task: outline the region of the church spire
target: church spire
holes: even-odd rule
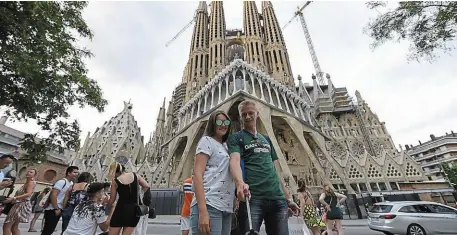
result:
[[[246,61],[250,64],[259,68],[260,69],[265,70],[266,64],[262,31],[262,27],[260,21],[260,16],[257,9],[255,1],[244,1],[243,3],[244,31],[245,35]]]
[[[195,22],[191,44],[191,46],[188,64],[187,85],[186,93],[188,99],[200,89],[204,85],[207,80],[208,56],[208,15],[207,6],[205,1],[200,1],[195,16]]]
[[[209,66],[208,70],[209,80],[213,78],[217,72],[221,70],[226,64],[226,45],[225,36],[226,26],[224,10],[223,5],[223,1],[212,1],[211,6],[211,12],[209,32]]]
[[[271,1],[262,1],[262,7],[263,23],[265,30],[265,40],[266,44],[265,47],[265,51],[268,67],[269,72],[271,73],[273,78],[274,78],[283,84],[294,88],[294,80],[289,60],[289,56],[286,47],[283,35],[272,5]]]

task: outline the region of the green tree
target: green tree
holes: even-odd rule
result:
[[[442,164],[443,168],[443,169],[447,175],[447,176],[449,180],[452,184],[457,185],[457,164],[453,163],[454,164]]]
[[[82,10],[87,6],[87,2],[63,2],[41,1],[24,2],[14,1],[1,1],[0,6],[0,106],[13,120],[26,121],[32,119],[36,120],[42,131],[49,133],[49,137],[40,139],[34,134],[26,134],[21,143],[21,148],[28,152],[30,160],[34,162],[46,160],[46,151],[55,150],[62,152],[66,148],[78,151],[80,129],[77,121],[71,121],[68,108],[74,104],[80,107],[91,106],[102,112],[107,102],[102,96],[102,92],[96,81],[88,78],[86,69],[83,59],[93,56],[89,50],[77,46],[78,37],[92,39],[93,35],[82,17]]]
[[[381,13],[364,28],[364,32],[375,40],[370,46],[374,49],[388,41],[398,41],[407,40],[411,42],[408,56],[408,60],[415,60],[419,61],[424,58],[429,61],[434,61],[437,57],[437,51],[444,52],[448,52],[454,49],[457,29],[457,2],[445,1],[410,1],[406,2],[399,2],[395,9],[388,9],[385,13]],[[366,4],[368,8],[377,10],[382,8],[386,9],[388,3],[384,2],[373,1]]]

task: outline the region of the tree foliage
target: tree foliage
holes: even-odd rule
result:
[[[457,185],[457,164],[453,163],[454,164],[442,164],[443,168],[443,169],[449,180],[452,184]]]
[[[386,12],[379,15],[368,23],[363,31],[375,40],[370,46],[374,49],[388,41],[394,40],[396,41],[407,40],[411,42],[409,50],[408,60],[415,60],[419,61],[423,58],[429,61],[434,61],[437,57],[437,51],[448,52],[454,48],[456,42],[457,24],[457,2],[445,1],[409,1],[405,2],[399,2],[396,8],[392,10],[390,9]],[[385,2],[372,1],[367,3],[368,8],[377,10],[388,6]]]
[[[86,69],[83,59],[92,57],[91,52],[85,48],[81,48],[76,45],[78,37],[92,39],[93,35],[82,17],[82,10],[87,6],[87,2],[64,2],[42,1],[21,2],[15,1],[1,1],[0,6],[0,107],[5,110],[7,115],[14,120],[25,121],[35,119],[42,130],[49,133],[49,137],[41,139],[37,138],[37,134],[27,134],[22,141],[21,146],[29,155],[32,161],[42,161],[46,159],[46,151],[57,150],[62,153],[65,148],[75,150],[79,149],[79,139],[80,129],[77,121],[71,121],[68,108],[73,105],[78,105],[82,108],[87,105],[93,107],[102,112],[107,102],[102,96],[102,92],[96,81],[88,78]]]

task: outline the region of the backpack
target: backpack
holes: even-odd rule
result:
[[[52,191],[52,188],[47,194],[43,196],[39,203],[39,206],[45,209],[49,206],[50,202],[50,195]],[[58,181],[63,180],[65,181],[63,182],[65,182],[63,186],[60,190],[63,190],[65,187],[67,183],[67,180],[65,179],[61,179]],[[57,180],[56,184],[58,182]],[[54,187],[55,183],[53,186]]]
[[[67,207],[63,209],[62,218],[69,219],[70,219],[76,206],[85,199],[87,195],[86,190],[89,184],[86,184],[83,190],[77,190],[73,191],[74,184],[71,189],[72,190],[69,198]]]
[[[69,201],[68,202],[69,206],[76,207],[79,203],[85,199],[86,195],[86,188],[87,188],[89,184],[86,184],[83,190],[77,190],[73,191],[73,187],[72,186],[72,191],[70,195]]]

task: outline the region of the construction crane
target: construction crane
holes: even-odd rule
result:
[[[288,21],[282,28],[283,31],[294,19],[298,16],[300,20],[310,52],[312,60],[318,80],[320,85],[325,85],[324,79],[323,77],[323,73],[321,70],[317,57],[312,41],[307,25],[302,12],[312,1],[307,1],[302,7],[297,10],[291,20]]]
[[[172,43],[185,31],[193,24],[196,19],[196,14],[191,21],[180,31],[169,41],[167,42],[165,46],[167,47]]]
[[[194,15],[194,16],[190,22],[180,31],[169,41],[167,42],[165,46],[167,47],[171,44],[185,31],[194,23],[195,20],[196,22],[197,13],[197,11]],[[209,9],[211,6],[211,2],[208,6]]]

